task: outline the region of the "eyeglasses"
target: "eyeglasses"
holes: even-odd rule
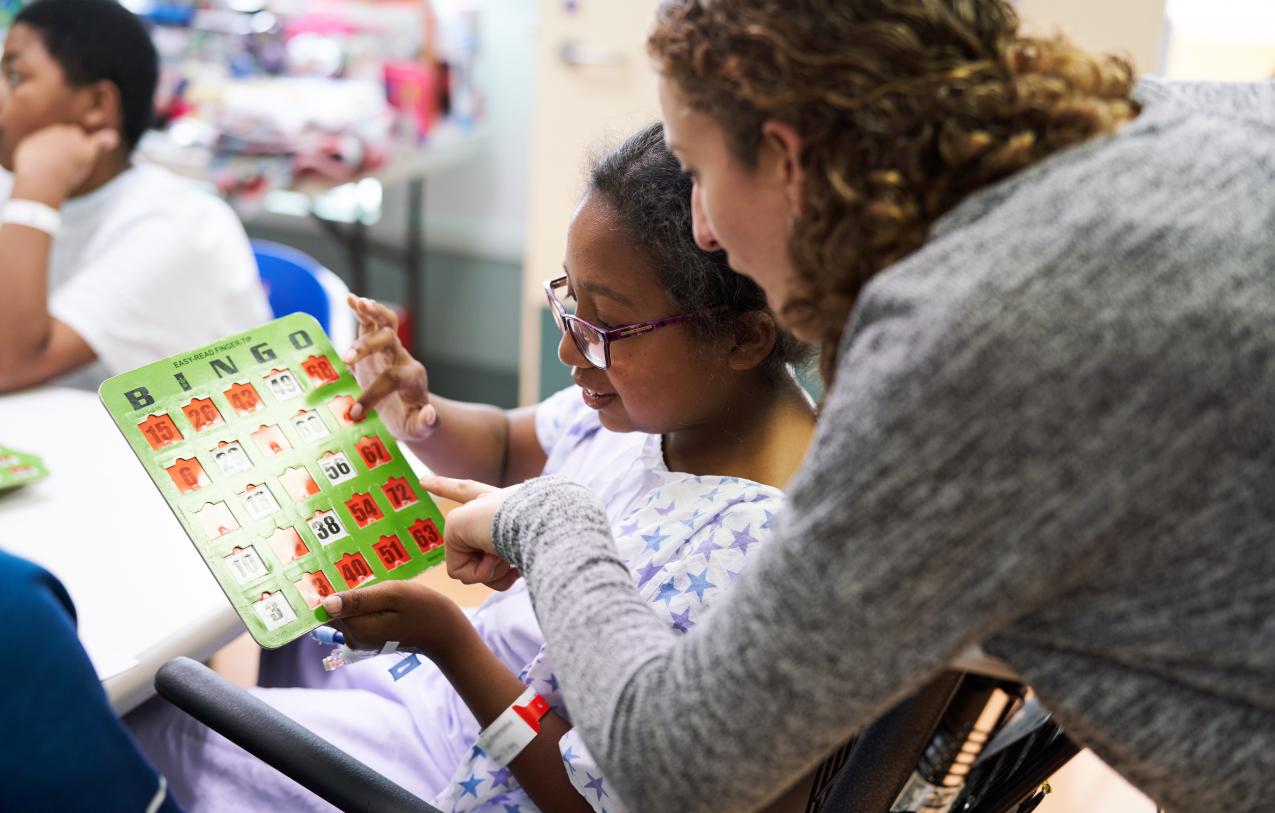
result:
[[[590,364],[603,370],[610,366],[610,346],[612,342],[648,333],[662,327],[686,322],[694,318],[696,314],[685,314],[658,320],[636,323],[610,329],[601,328],[568,312],[565,303],[554,293],[555,289],[567,287],[568,279],[566,275],[543,282],[543,286],[556,324],[560,331],[570,334],[575,345]],[[727,310],[726,305],[712,310],[716,312]],[[567,297],[573,304],[575,298]]]

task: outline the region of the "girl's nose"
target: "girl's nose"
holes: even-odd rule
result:
[[[558,358],[565,365],[569,367],[586,369],[592,366],[580,351],[571,335],[569,330],[562,332],[558,347]]]

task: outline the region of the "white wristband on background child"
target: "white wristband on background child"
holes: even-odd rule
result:
[[[507,766],[533,740],[540,730],[540,721],[550,708],[549,704],[529,686],[514,702],[480,733],[476,744],[489,758],[502,766]]]
[[[57,209],[36,201],[21,199],[13,199],[6,202],[0,209],[0,222],[23,226],[44,232],[50,236],[54,236],[60,228],[62,221],[62,215]]]

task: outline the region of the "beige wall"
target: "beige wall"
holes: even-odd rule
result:
[[[1159,73],[1163,67],[1162,52],[1165,36],[1165,21],[1164,0],[1017,0],[1016,5],[1027,31],[1041,36],[1063,31],[1084,47],[1097,51],[1118,53],[1129,58],[1140,72]]]
[[[540,18],[537,36],[536,80],[531,139],[531,165],[527,242],[524,255],[522,321],[520,335],[520,402],[533,404],[539,396],[541,310],[546,306],[541,281],[561,273],[567,229],[582,190],[590,153],[630,134],[637,127],[658,118],[656,77],[645,51],[645,35],[654,16],[658,0],[613,0],[577,3],[570,8],[560,0],[539,0]],[[576,45],[575,59],[563,54],[563,46]]]
[[[1275,0],[1168,0],[1169,44],[1166,75],[1172,78],[1243,81],[1270,78],[1275,72]]]

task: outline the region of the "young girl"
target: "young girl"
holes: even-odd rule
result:
[[[357,409],[376,407],[393,432],[435,471],[484,483],[511,484],[547,472],[580,480],[601,497],[628,567],[645,603],[671,627],[686,633],[767,538],[782,486],[799,463],[814,422],[810,404],[787,370],[797,346],[777,329],[759,288],[728,270],[724,256],[696,249],[691,230],[690,187],[653,124],[599,162],[569,230],[563,277],[546,282],[546,295],[564,333],[558,352],[578,385],[534,407],[511,411],[446,400],[428,392],[426,371],[399,346],[389,311],[364,299],[353,302],[363,327],[347,358],[366,390]],[[304,688],[258,690],[260,697],[446,811],[624,810],[571,728],[555,674],[521,588],[493,597],[470,619],[449,599],[419,584],[393,582],[347,594],[348,633],[355,642],[375,646],[392,639],[434,661],[395,683],[386,672],[395,659],[376,658],[325,675],[318,667],[322,652],[309,643],[263,658],[263,684]],[[153,703],[129,719],[141,744],[169,778],[177,798],[193,809],[327,810],[327,805],[186,717]],[[505,769],[473,746],[479,731],[523,692],[529,684],[554,706],[536,740]],[[809,783],[795,787],[788,807],[800,806]]]

